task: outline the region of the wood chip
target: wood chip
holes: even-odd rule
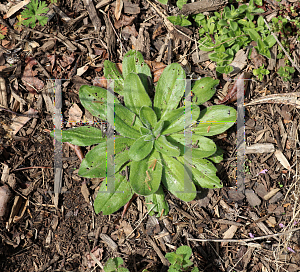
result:
[[[223,235],[223,239],[229,239],[233,238],[233,237],[235,234],[238,228],[238,226],[234,225],[232,225]],[[221,245],[222,246],[226,245],[228,243],[226,242],[222,242]]]
[[[263,200],[268,200],[272,197],[279,191],[280,191],[280,188],[277,188],[273,189],[263,197],[265,199]]]
[[[254,144],[250,146],[246,146],[245,153],[245,154],[249,154],[266,153],[273,153],[275,150],[275,148],[273,144],[269,143],[264,143],[262,144]]]
[[[276,150],[274,154],[279,162],[282,164],[284,168],[289,169],[287,170],[292,171],[291,167],[288,161],[284,155],[280,150]]]
[[[94,5],[92,0],[82,0],[84,4],[84,5],[87,10],[89,14],[89,16],[94,26],[95,30],[95,31],[99,32],[101,27],[101,21],[98,16]]]
[[[113,251],[117,251],[118,247],[117,244],[107,235],[102,233],[101,232],[100,237],[112,250]]]

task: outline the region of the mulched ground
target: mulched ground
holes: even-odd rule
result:
[[[90,251],[102,265],[111,257],[122,257],[128,270],[137,272],[146,268],[150,271],[166,271],[168,262],[163,256],[182,245],[190,245],[193,252],[192,261],[202,271],[300,271],[300,231],[288,232],[299,225],[299,204],[300,188],[298,179],[299,163],[299,109],[291,104],[270,103],[264,104],[260,102],[245,107],[245,137],[247,146],[262,145],[247,152],[245,166],[245,192],[236,191],[236,126],[216,138],[216,143],[225,150],[224,161],[218,165],[219,175],[224,183],[224,189],[208,190],[199,198],[186,204],[167,193],[170,210],[168,217],[148,217],[143,197],[139,197],[132,203],[125,216],[121,219],[122,209],[110,216],[96,215],[91,204],[101,179],[81,179],[77,174],[81,162],[69,145],[63,144],[63,191],[59,200],[59,209],[54,204],[53,138],[48,134],[53,128],[53,103],[51,99],[52,82],[48,79],[62,78],[63,120],[72,120],[80,110],[87,120],[95,121],[79,102],[78,89],[83,84],[97,84],[96,78],[103,76],[103,63],[106,58],[120,64],[124,52],[133,48],[140,50],[148,61],[160,61],[167,65],[172,62],[180,62],[190,77],[216,76],[215,70],[207,60],[195,63],[197,49],[194,41],[197,37],[197,27],[175,29],[173,33],[163,23],[163,14],[174,15],[179,11],[173,7],[155,4],[155,8],[147,1],[125,2],[119,22],[114,17],[116,3],[108,0],[93,2],[100,20],[90,21],[89,16],[94,10],[85,6],[89,1],[61,1],[57,7],[49,6],[55,15],[45,27],[38,26],[33,29],[24,27],[21,32],[12,29],[17,13],[7,19],[2,19],[8,8],[14,5],[12,1],[4,1],[0,6],[0,23],[11,29],[0,47],[0,84],[1,90],[0,143],[1,183],[8,185],[12,194],[1,223],[0,271],[102,271],[91,256]],[[246,103],[274,94],[294,93],[299,88],[299,74],[295,73],[293,79],[285,84],[274,70],[262,84],[254,79],[249,82],[245,99]],[[226,96],[226,79],[222,79],[213,102]],[[294,52],[295,63],[299,63],[300,45],[296,42]],[[28,109],[34,109],[35,116],[25,122],[24,115]],[[159,69],[152,67],[154,74]],[[281,236],[273,234],[287,232]],[[18,48],[18,52],[8,53]],[[260,240],[254,238],[268,236]]]

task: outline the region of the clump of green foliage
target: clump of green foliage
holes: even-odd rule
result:
[[[219,188],[223,186],[216,174],[217,170],[212,162],[219,162],[223,159],[220,151],[210,136],[222,133],[232,126],[236,120],[236,112],[233,108],[222,105],[216,105],[200,110],[199,106],[211,98],[215,92],[215,88],[219,81],[211,78],[203,78],[195,83],[192,89],[191,115],[185,115],[185,106],[180,106],[182,100],[185,93],[186,81],[185,71],[179,64],[173,63],[165,68],[155,88],[155,97],[150,99],[151,81],[151,72],[140,52],[130,51],[124,56],[122,66],[123,74],[120,73],[115,64],[107,60],[104,63],[104,74],[107,80],[114,80],[114,92],[124,98],[124,107],[115,95],[111,98],[114,103],[107,103],[108,95],[113,95],[108,91],[99,87],[83,85],[79,91],[79,97],[82,104],[94,116],[108,122],[108,112],[114,113],[114,122],[115,130],[121,135],[115,135],[114,144],[114,155],[107,158],[108,142],[99,129],[89,126],[85,126],[62,131],[62,141],[81,146],[99,144],[87,153],[81,164],[78,175],[87,178],[106,177],[108,164],[114,164],[114,184],[103,182],[94,203],[94,208],[96,213],[110,214],[118,210],[130,200],[134,193],[145,196],[148,208],[152,210],[150,214],[156,213],[167,215],[169,210],[165,197],[164,188],[183,201],[191,201],[196,197],[197,193],[205,188]],[[185,134],[188,128],[191,132],[190,144],[191,157],[184,156],[187,147]]]
[[[169,267],[168,272],[183,272],[188,271],[195,272],[199,272],[199,269],[196,267],[190,267],[194,264],[193,263],[190,259],[192,254],[192,249],[188,246],[181,246],[175,251],[177,252],[166,253],[165,257],[171,264]],[[120,266],[124,263],[122,259],[123,258],[118,257],[116,258],[110,258],[106,263],[104,267],[104,271],[107,272],[128,272],[130,271],[126,268]],[[143,272],[150,272],[146,269],[144,269]]]
[[[236,8],[232,4],[230,9],[227,5],[224,9],[223,13],[214,12],[214,16],[210,16],[209,18],[202,14],[198,14],[194,16],[196,23],[201,27],[199,31],[200,37],[199,43],[202,44],[198,47],[204,51],[214,51],[209,56],[209,58],[217,63],[216,71],[220,73],[229,73],[233,71],[233,67],[229,65],[232,61],[237,51],[243,48],[253,41],[257,42],[256,48],[260,54],[270,59],[271,55],[269,50],[276,42],[275,38],[273,37],[265,24],[262,16],[254,15],[265,11],[260,8],[256,8],[253,0],[251,0],[248,5],[244,4]]]
[[[262,81],[264,77],[264,75],[268,75],[270,73],[269,70],[268,70],[264,68],[264,63],[262,66],[256,69],[253,69],[253,75],[257,76],[260,81]]]
[[[21,14],[25,20],[22,21],[22,24],[26,26],[31,26],[29,27],[34,28],[36,25],[36,21],[38,21],[41,26],[42,26],[46,25],[48,18],[47,16],[43,16],[40,14],[44,14],[47,13],[49,9],[44,1],[32,0],[31,1],[26,7],[26,8]]]

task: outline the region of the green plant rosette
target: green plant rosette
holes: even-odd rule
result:
[[[123,61],[123,75],[118,72],[110,61],[104,61],[104,74],[111,80],[115,80],[115,93],[125,98],[123,106],[115,95],[113,105],[107,103],[107,91],[99,87],[83,85],[78,92],[82,105],[96,117],[107,121],[106,113],[109,106],[114,112],[114,124],[116,132],[114,146],[114,158],[107,158],[107,138],[102,136],[101,130],[90,126],[85,126],[62,131],[62,140],[81,146],[95,145],[85,156],[81,164],[78,174],[85,178],[105,177],[108,160],[114,160],[114,186],[108,186],[107,181],[102,183],[94,203],[94,208],[96,213],[110,214],[118,210],[128,202],[134,193],[145,196],[147,205],[152,213],[167,214],[169,209],[164,195],[168,191],[183,201],[190,201],[194,199],[201,188],[219,188],[223,186],[216,174],[216,169],[213,162],[220,162],[222,158],[222,152],[209,137],[222,133],[232,126],[236,120],[236,112],[233,108],[222,105],[214,106],[200,110],[200,105],[208,100],[213,96],[218,81],[208,78],[200,79],[192,88],[193,98],[191,109],[191,116],[186,116],[185,107],[180,104],[185,91],[185,72],[179,64],[173,63],[165,68],[155,88],[155,95],[153,101],[149,95],[149,80],[151,73],[140,52],[132,50],[125,55]],[[191,143],[194,147],[188,160],[184,160],[185,148],[184,126],[186,117],[192,120],[189,127],[192,132]],[[126,170],[129,174],[125,175]]]

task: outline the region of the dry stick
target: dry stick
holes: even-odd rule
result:
[[[232,242],[239,243],[250,242],[255,240],[259,240],[266,239],[283,235],[300,230],[300,227],[293,229],[280,233],[273,234],[257,237],[245,239],[197,239],[187,238],[187,239],[192,241],[209,242]]]
[[[124,48],[125,52],[127,52],[127,51],[121,40],[114,27],[110,19],[109,14],[107,14],[103,11],[101,9],[98,11],[100,11],[105,15],[103,16],[107,16],[109,23],[110,23],[113,30],[120,42],[122,47]]]
[[[264,21],[267,26],[269,30],[273,36],[284,52],[285,54],[288,58],[292,64],[294,68],[296,68],[299,73],[300,73],[300,69],[299,68],[294,62],[288,54],[286,50],[284,48],[281,43],[275,35],[271,30],[270,26],[268,24],[264,18]]]

